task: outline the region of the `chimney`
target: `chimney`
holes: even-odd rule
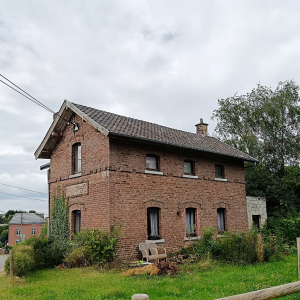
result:
[[[206,136],[208,135],[208,131],[207,129],[208,125],[207,123],[203,123],[203,119],[201,117],[200,119],[200,123],[195,125],[196,127],[196,133],[200,135]]]

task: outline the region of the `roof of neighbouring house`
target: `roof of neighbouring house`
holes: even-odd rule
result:
[[[58,114],[63,118],[58,117],[54,120],[48,132],[43,141],[35,153],[36,158],[50,158],[51,152],[56,141],[52,133],[55,130],[60,130],[66,126],[65,118],[71,116],[74,112],[98,130],[107,136],[115,136],[128,138],[156,143],[183,148],[190,149],[232,157],[253,162],[258,162],[258,160],[247,154],[228,145],[213,137],[187,132],[148,122],[127,117],[85,106],[65,101]]]
[[[9,225],[21,225],[21,222],[23,225],[28,224],[44,224],[45,222],[45,220],[39,216],[34,213],[16,213],[9,222]]]

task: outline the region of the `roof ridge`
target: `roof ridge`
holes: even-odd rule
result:
[[[115,116],[130,119],[132,120],[144,122],[149,124],[154,125],[161,127],[163,127],[169,129],[175,130],[181,132],[190,134],[195,136],[196,137],[202,137],[207,138],[205,137],[216,139],[216,138],[209,136],[202,136],[196,133],[191,133],[193,132],[186,131],[179,129],[174,128],[147,121],[130,117],[125,116],[113,113],[106,111],[100,109],[94,108],[80,104],[79,104],[72,102],[71,103],[78,106],[83,106],[87,108],[93,109],[101,112],[108,113]]]
[[[251,161],[258,161],[254,157],[243,151],[239,150],[215,137],[206,135],[202,135],[162,125],[155,123],[121,115],[76,103],[70,102],[74,107],[86,115],[104,128],[108,133],[134,137],[173,145],[182,147],[178,139],[179,137],[184,139],[187,138],[196,142],[198,142],[203,145],[192,145],[191,143],[185,144],[188,148],[229,156]],[[152,127],[152,132],[156,133],[156,138],[139,134],[138,129],[139,125],[146,127],[146,130]],[[125,130],[131,128],[132,132],[128,134],[119,130],[118,126],[121,122],[124,126]],[[118,124],[114,124],[113,127],[109,125],[109,121],[112,117]],[[172,142],[168,141],[167,135],[168,137],[173,136],[177,141]],[[97,114],[101,115],[101,121],[96,120]],[[219,151],[215,151],[215,147],[219,147]],[[230,153],[229,149],[231,149],[235,153]],[[92,115],[88,116],[91,111]],[[227,146],[227,150],[223,148]],[[93,113],[93,111],[98,113]]]

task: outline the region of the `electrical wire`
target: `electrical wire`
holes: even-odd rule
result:
[[[6,186],[19,189],[32,192],[43,194],[48,195],[47,193],[41,192],[36,191],[27,189],[14,186],[6,184],[0,183],[0,185]]]
[[[1,192],[0,193],[3,194],[17,197],[24,198],[32,200],[41,201],[48,201],[46,200],[45,200],[33,198],[21,196],[12,194]]]
[[[12,89],[28,99],[34,103],[38,105],[52,113],[55,113],[53,112],[52,111],[52,110],[45,107],[41,105],[32,99],[22,93],[16,89],[12,87],[0,79],[0,82],[4,83],[6,85]],[[1,73],[0,75],[2,76]]]
[[[1,82],[9,87],[23,96],[31,101],[36,104],[53,114],[57,116],[63,120],[67,122],[67,124],[72,124],[73,126],[77,124],[72,121],[67,120],[57,113],[56,113],[48,107],[29,94],[12,82],[5,77],[1,74],[0,75],[2,77],[15,86],[26,94],[26,95],[25,95],[5,82],[0,79],[0,83]],[[31,98],[27,97],[30,96]],[[26,96],[27,94],[29,96]]]
[[[12,84],[27,95],[29,96],[42,106],[46,109],[53,113],[54,114],[56,113],[38,100],[26,92],[18,86],[5,77],[1,74],[0,75],[0,76],[4,78],[6,80]]]

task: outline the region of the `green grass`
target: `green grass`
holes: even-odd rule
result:
[[[242,267],[222,264],[213,262],[211,270],[200,270],[199,264],[195,263],[189,267],[185,267],[185,271],[175,277],[164,277],[143,275],[136,277],[123,277],[120,272],[114,271],[97,271],[91,268],[62,270],[58,269],[38,271],[26,278],[22,279],[10,279],[5,275],[0,277],[0,299],[20,300],[25,299],[102,299],[131,299],[131,296],[136,293],[145,293],[149,295],[150,300],[159,299],[195,299],[199,300],[214,299],[222,297],[266,288],[292,282],[297,280],[298,273],[297,268],[297,255],[291,255],[283,260],[275,262]],[[300,294],[294,294],[280,299],[300,299]]]

